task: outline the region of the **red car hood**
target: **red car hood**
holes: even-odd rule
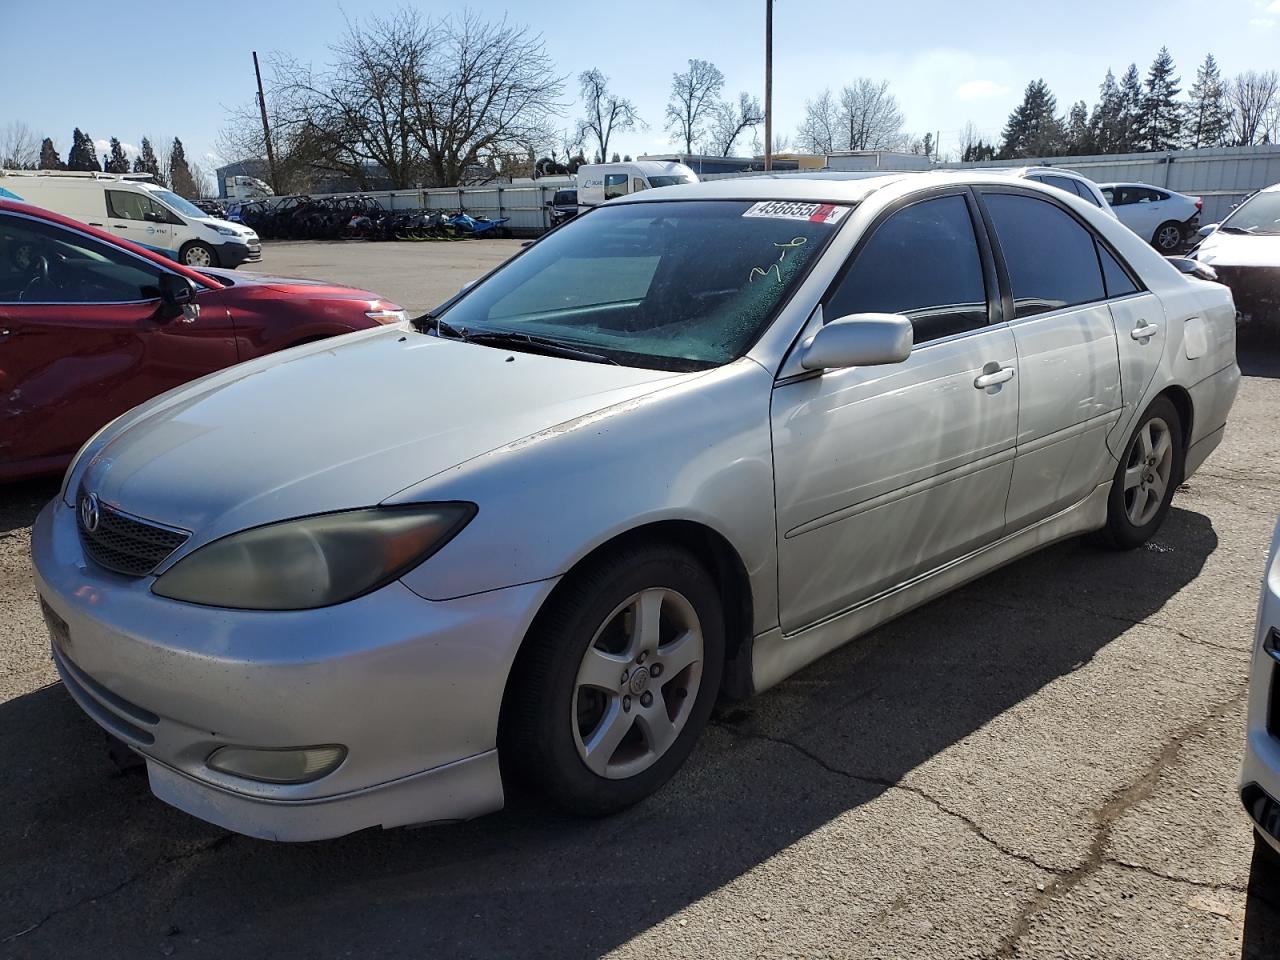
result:
[[[230,286],[260,285],[283,293],[298,292],[310,298],[352,299],[378,301],[391,307],[391,302],[386,298],[366,290],[313,279],[280,277],[241,271],[215,268],[201,268],[199,272]]]

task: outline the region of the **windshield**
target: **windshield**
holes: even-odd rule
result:
[[[1222,227],[1259,235],[1280,235],[1280,190],[1258,194],[1246,201],[1223,221]]]
[[[659,187],[670,186],[694,182],[692,177],[685,175],[654,175],[646,177],[651,187],[655,188]]]
[[[200,219],[208,219],[209,215],[178,195],[168,190],[151,191],[153,196],[162,201],[172,209],[185,216]]]
[[[577,190],[558,190],[553,197],[553,205],[568,205],[577,203]]]
[[[737,359],[755,342],[826,245],[849,208],[817,203],[718,201],[687,201],[626,204],[599,208],[547,236],[459,299],[440,315],[452,327],[472,333],[509,332],[547,338],[630,365],[675,370],[703,369]]]

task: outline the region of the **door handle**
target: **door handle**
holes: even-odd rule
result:
[[[124,225],[113,225],[113,228],[119,230],[124,230],[128,229],[128,227]]]
[[[1003,367],[993,372],[980,375],[974,380],[974,387],[978,389],[986,389],[1009,381],[1014,378],[1015,371],[1013,367]]]
[[[1148,339],[1156,334],[1159,330],[1159,325],[1150,324],[1143,319],[1131,332],[1132,339],[1136,341],[1140,341]]]

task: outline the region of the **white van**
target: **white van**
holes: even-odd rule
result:
[[[150,181],[150,174],[117,174],[59,171],[0,171],[0,188],[26,202],[79,220],[194,267],[208,266],[229,268],[261,259],[259,236],[249,227],[212,217],[174,193]]]
[[[608,200],[650,188],[698,182],[698,177],[688,166],[675,162],[653,161],[624,162],[582,165],[577,172],[578,209],[579,213]]]

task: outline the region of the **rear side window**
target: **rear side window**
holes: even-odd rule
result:
[[[1026,196],[988,193],[984,197],[1004,256],[1018,318],[1106,299],[1106,293],[1093,236],[1073,218],[1051,202]]]
[[[854,313],[879,312],[903,314],[912,320],[917,344],[983,326],[987,323],[987,298],[980,254],[966,200],[959,195],[918,202],[893,214],[876,229],[823,309],[827,321]]]
[[[1098,241],[1096,245],[1103,272],[1107,297],[1113,298],[1138,292],[1138,288],[1129,275],[1106,247]]]
[[[625,196],[628,192],[628,176],[625,174],[606,174],[604,180],[604,192],[606,200],[612,199],[616,197]]]

